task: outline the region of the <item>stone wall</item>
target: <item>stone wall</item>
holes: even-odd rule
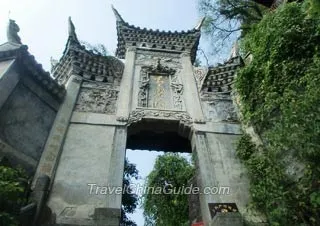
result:
[[[107,208],[107,196],[99,190],[93,189],[90,195],[90,183],[100,186],[106,186],[111,183],[108,180],[108,173],[110,165],[115,128],[111,126],[88,125],[82,124],[70,124],[60,159],[51,193],[49,206],[57,215],[57,223],[65,223],[77,219],[77,221],[86,222],[92,220],[95,208]]]
[[[16,67],[7,67],[6,73],[1,76],[0,85],[1,90],[0,117],[0,141],[6,148],[0,149],[0,152],[8,158],[13,165],[20,165],[26,169],[30,175],[34,173],[41,156],[49,133],[57,112],[59,105],[47,92],[27,75],[22,76]]]

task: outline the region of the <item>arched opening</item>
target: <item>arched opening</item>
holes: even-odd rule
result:
[[[130,163],[132,163],[136,165],[139,172],[140,179],[132,181],[135,186],[143,187],[148,186],[146,179],[155,168],[155,162],[160,156],[164,156],[164,154],[177,153],[188,161],[192,165],[191,155],[192,151],[190,139],[191,128],[181,123],[177,120],[142,119],[141,121],[131,124],[127,129],[127,133],[126,156]],[[144,212],[143,205],[139,206],[133,214],[129,214],[129,218],[134,219],[139,226],[145,224],[145,219],[143,213]],[[185,186],[189,186],[191,182],[195,187],[196,185],[194,179],[191,175],[187,180]],[[195,198],[188,195],[186,195],[187,201],[185,208],[189,208],[190,200]],[[141,192],[135,193],[141,198],[145,193]],[[182,175],[178,171],[174,171],[178,175]],[[190,219],[190,212],[188,212],[188,219]],[[171,168],[174,168],[173,164]]]
[[[153,150],[167,152],[172,152],[191,153],[191,145],[189,139],[190,132],[190,128],[184,126],[179,123],[179,121],[167,120],[160,120],[144,119],[139,122],[133,124],[128,127],[127,145],[127,149],[138,150]]]

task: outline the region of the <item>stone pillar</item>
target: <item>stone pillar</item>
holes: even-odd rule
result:
[[[190,54],[188,53],[182,53],[181,56],[182,69],[181,74],[181,78],[183,83],[184,89],[184,95],[186,107],[187,112],[188,112],[195,122],[203,122],[204,120],[204,116],[203,114],[197,87],[197,84],[195,78],[193,74],[193,67],[191,63]]]
[[[36,173],[33,179],[32,187],[34,187],[36,181],[40,174],[47,175],[51,180],[50,188],[54,179],[56,168],[58,164],[61,153],[62,147],[73,110],[80,89],[82,78],[72,74],[67,85],[67,90],[65,98],[58,112],[47,140],[46,144],[37,168]]]
[[[117,126],[115,132],[113,143],[113,149],[111,155],[109,168],[108,173],[108,186],[116,188],[115,191],[120,190],[119,188],[122,188],[123,183],[123,179],[124,165],[126,145],[127,133],[125,126]],[[96,221],[102,223],[102,225],[119,225],[119,222],[121,214],[121,210],[122,192],[115,192],[115,193],[107,195],[107,207],[103,212],[102,208],[95,209],[95,215]]]
[[[226,130],[216,128],[216,131],[221,131],[221,133],[196,131],[193,137],[193,141],[196,147],[197,162],[199,165],[199,181],[198,181],[201,189],[208,188],[214,188],[210,194],[200,195],[200,203],[203,219],[206,225],[218,225],[212,222],[218,215],[215,215],[213,220],[208,204],[211,203],[217,204],[222,203],[231,203],[236,205],[240,213],[243,214],[247,213],[246,206],[249,201],[249,181],[246,175],[246,170],[237,157],[235,151],[236,142],[238,138],[238,134],[228,134]],[[239,214],[234,216],[229,220],[228,216],[232,216],[227,213],[227,214],[219,216],[219,222],[239,222],[236,224],[232,224],[235,226],[242,225],[242,220]]]
[[[136,48],[132,47],[134,48],[128,48],[127,50],[125,60],[126,58],[125,66],[122,79],[121,81],[120,88],[118,103],[117,114],[116,114],[118,118],[123,118],[127,119],[128,118],[131,107],[132,92],[133,86],[133,81],[135,66]]]
[[[208,151],[207,146],[205,140],[205,133],[201,132],[196,132],[193,137],[196,148],[195,148],[197,159],[196,158],[197,164],[199,166],[197,174],[198,174],[198,186],[202,189],[213,184],[213,179],[211,174],[210,176],[210,169],[207,168],[210,164],[210,160],[208,157]],[[199,197],[200,201],[200,206],[201,210],[202,218],[204,222],[210,222],[211,219],[209,210],[208,205],[213,199],[214,198],[209,195],[201,195],[201,193]]]

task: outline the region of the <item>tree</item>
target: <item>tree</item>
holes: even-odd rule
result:
[[[182,192],[183,187],[188,186],[188,181],[194,174],[194,167],[183,157],[177,154],[168,153],[157,157],[154,167],[151,173],[148,175],[146,183],[147,192],[143,195],[143,202],[145,221],[145,225],[155,225],[159,226],[166,225],[188,225],[188,196]]]
[[[23,170],[4,166],[0,166],[0,225],[14,226],[18,226],[18,216],[20,208],[27,202],[25,191],[26,192],[27,177]]]
[[[288,3],[265,15],[259,23],[253,26],[249,33],[242,40],[241,46],[246,51],[250,51],[253,57],[252,61],[239,71],[236,78],[235,87],[241,101],[241,110],[244,122],[253,125],[256,131],[261,137],[265,144],[258,150],[253,150],[254,146],[249,143],[250,139],[244,137],[240,141],[237,149],[238,155],[246,164],[250,178],[250,191],[254,207],[263,211],[266,215],[270,225],[319,225],[320,219],[319,209],[320,205],[320,169],[319,165],[320,155],[320,78],[319,74],[320,68],[320,19],[319,8],[313,3],[319,0],[306,0],[302,3]],[[293,166],[299,165],[303,165],[301,170]]]
[[[136,165],[129,162],[127,158],[125,160],[124,171],[123,186],[124,192],[122,198],[122,203],[121,216],[120,225],[125,226],[136,226],[136,223],[129,219],[129,217],[125,214],[132,213],[133,213],[136,208],[138,204],[138,196],[132,192],[132,190],[130,187],[132,177],[133,178],[138,179],[139,175],[138,174],[138,170],[136,169]]]
[[[203,29],[205,34],[210,40],[211,46],[214,53],[221,52],[224,48],[229,50],[234,41],[239,37],[242,32],[243,36],[249,29],[251,25],[257,23],[262,19],[264,12],[266,8],[259,4],[251,0],[199,0],[199,10],[202,15],[206,17],[203,25]]]

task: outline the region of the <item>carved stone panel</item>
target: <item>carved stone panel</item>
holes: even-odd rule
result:
[[[96,84],[84,83],[84,84],[80,90],[80,91],[77,102],[75,106],[75,111],[83,112],[102,113],[111,114],[115,114],[116,110],[116,104],[118,96],[119,91],[115,89],[110,85],[102,85]]]
[[[183,110],[183,100],[182,96],[183,92],[183,86],[178,77],[180,69],[171,68],[167,66],[162,63],[161,59],[157,59],[157,62],[152,65],[141,66],[140,81],[138,99],[138,107],[145,107],[161,109],[166,109]]]
[[[172,108],[171,95],[169,83],[170,83],[168,75],[162,75],[150,74],[149,77],[149,84],[150,82],[149,88],[148,103],[148,107],[160,109],[170,109]]]

